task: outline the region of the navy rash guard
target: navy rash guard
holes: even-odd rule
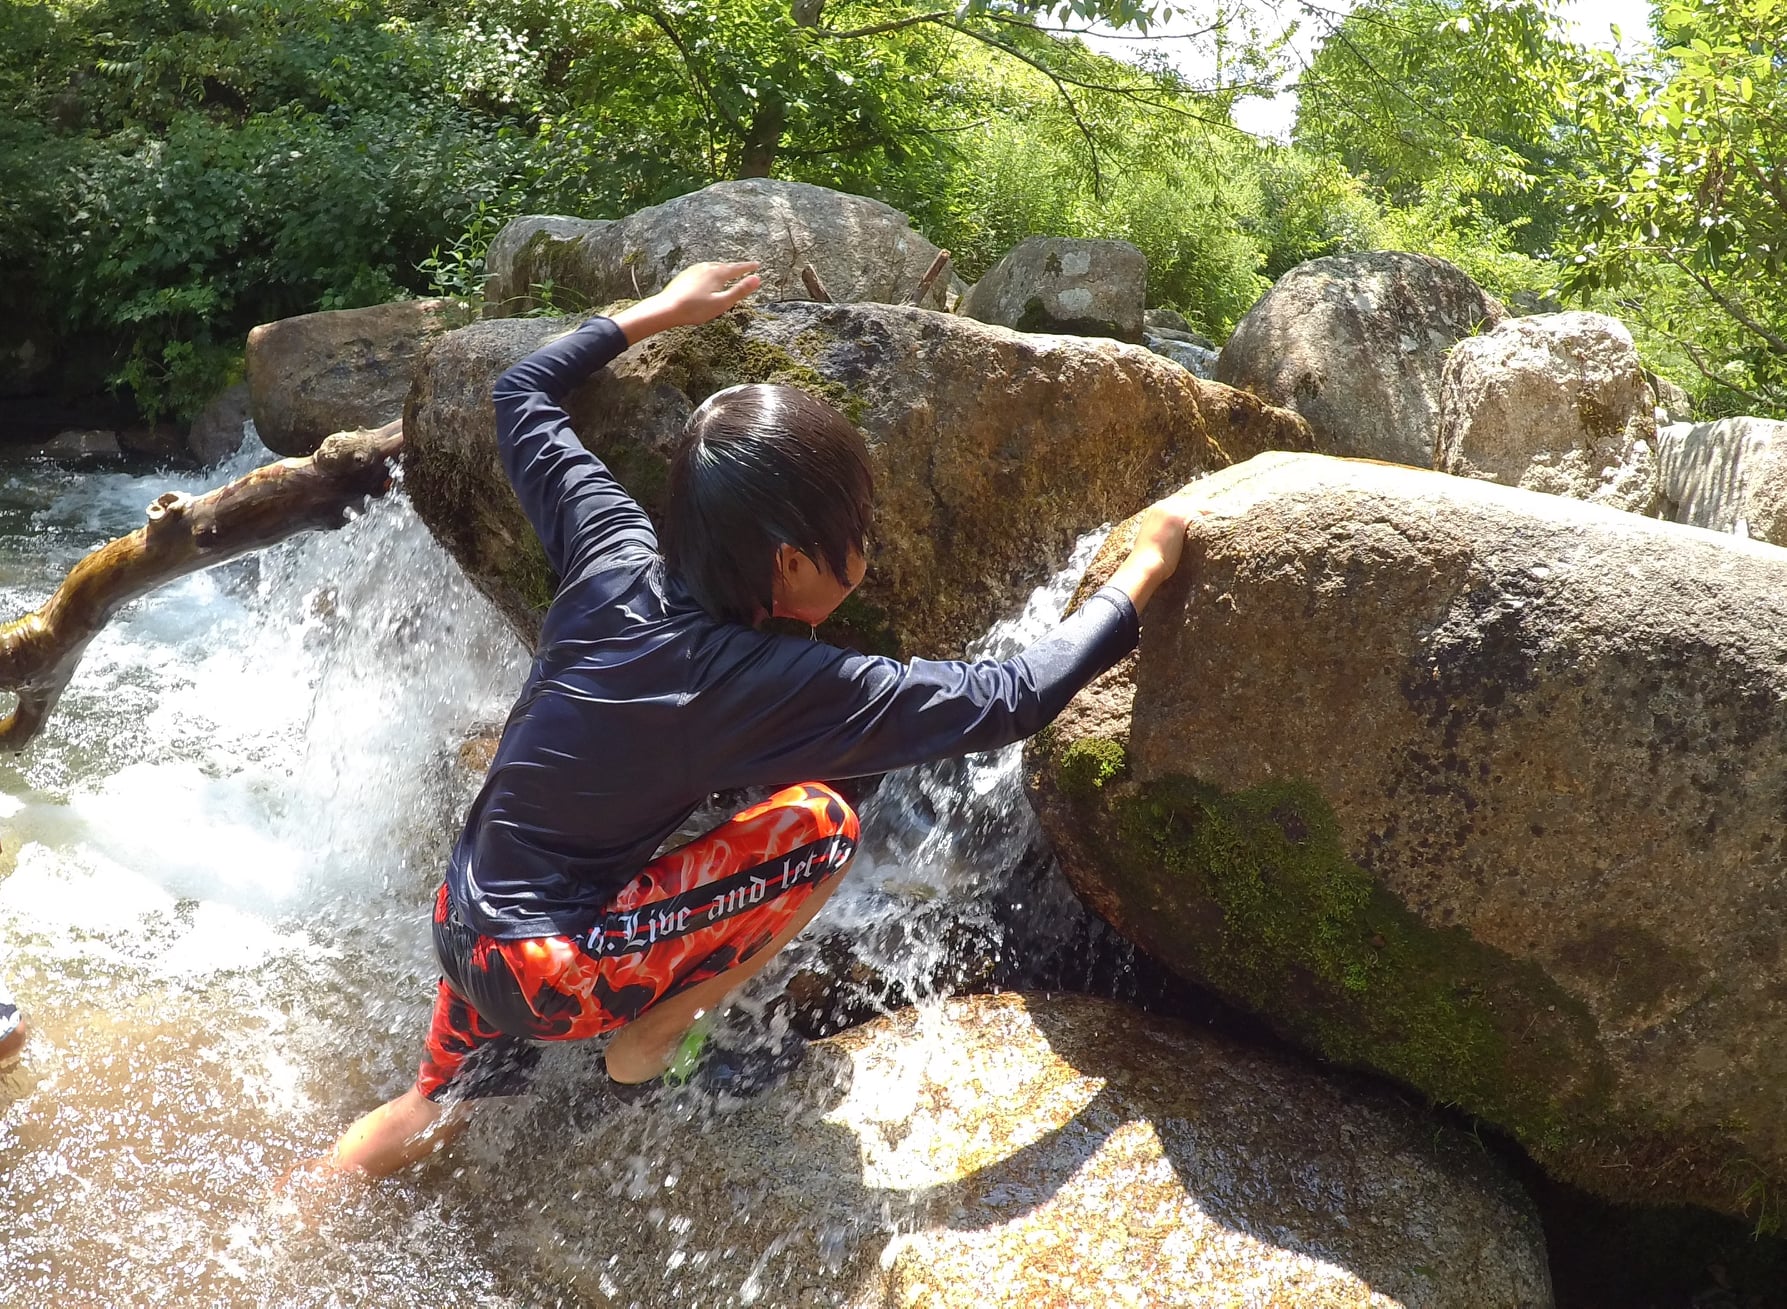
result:
[[[619,890],[640,872],[699,803],[716,791],[872,774],[1012,743],[1047,725],[1081,687],[1135,647],[1139,619],[1127,594],[1107,586],[1025,653],[1003,662],[895,661],[717,620],[700,608],[663,566],[649,518],[575,434],[560,399],[628,346],[613,320],[597,316],[508,369],[493,388],[502,463],[561,583],[544,621],[536,656],[448,866],[451,899],[469,927],[497,939],[585,934]]]

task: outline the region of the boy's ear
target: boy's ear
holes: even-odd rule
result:
[[[789,578],[795,575],[803,562],[807,567],[816,569],[818,565],[803,551],[786,542],[777,547],[774,562],[775,575],[782,578]]]

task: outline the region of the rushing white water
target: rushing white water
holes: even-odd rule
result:
[[[314,534],[169,587],[127,608],[92,645],[46,734],[23,755],[0,763],[0,966],[35,1029],[23,1065],[0,1080],[0,1304],[526,1304],[562,1302],[516,1215],[549,1208],[524,1170],[499,1197],[466,1195],[451,1161],[342,1202],[322,1220],[296,1223],[271,1198],[271,1182],[413,1076],[433,985],[426,909],[476,774],[456,759],[469,730],[501,720],[526,665],[522,649],[397,496],[335,534]],[[865,812],[865,852],[818,926],[847,937],[910,995],[925,994],[936,974],[947,922],[983,914],[985,894],[1036,839],[1018,784],[1015,750],[891,778]],[[65,471],[40,463],[0,467],[0,610],[29,611],[86,549],[141,522],[142,506],[162,490],[209,487],[269,457],[253,442],[232,464],[193,479]],[[989,636],[978,653],[1002,657],[1053,623],[1095,542],[1088,539],[1055,583]],[[534,1133],[567,1130],[562,1103],[511,1112],[508,1123],[460,1147],[474,1172]],[[542,1087],[571,1100],[590,1056],[567,1049],[547,1059]],[[634,1144],[640,1193],[653,1189],[649,1146]]]

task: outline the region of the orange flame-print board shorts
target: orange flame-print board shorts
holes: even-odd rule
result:
[[[524,1092],[539,1052],[531,1042],[587,1038],[620,1028],[661,1000],[734,968],[761,952],[819,887],[842,872],[854,854],[860,834],[856,815],[842,798],[824,785],[809,783],[789,787],[695,840],[658,857],[618,894],[587,934],[504,940],[481,935],[462,924],[443,884],[436,900],[433,935],[443,969],[416,1087],[429,1100],[515,1095]]]

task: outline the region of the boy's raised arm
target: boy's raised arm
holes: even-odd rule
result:
[[[562,405],[564,397],[630,346],[667,327],[706,322],[727,310],[760,285],[752,264],[700,264],[684,271],[662,291],[609,317],[598,316],[538,349],[503,373],[493,388],[499,454],[504,470],[544,547],[551,567],[562,578],[574,576],[594,561],[632,544],[652,551],[658,542],[648,517],[605,466],[578,438]]]

